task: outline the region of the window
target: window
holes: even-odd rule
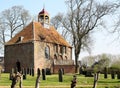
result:
[[[18,38],[16,42],[17,43],[22,42],[22,41],[24,37],[22,36],[18,37]]]
[[[67,53],[66,46],[63,47],[63,52],[66,53]]]
[[[63,46],[60,46],[60,53],[63,54]]]
[[[49,46],[46,46],[45,49],[45,57],[46,59],[50,59],[50,50]]]
[[[54,48],[55,53],[58,53],[58,45],[56,44],[55,43]]]
[[[67,60],[67,56],[65,56],[65,60]]]
[[[54,55],[54,59],[57,60],[57,55]]]
[[[63,58],[61,54],[59,57],[60,60],[63,60]]]
[[[62,54],[66,53],[66,46],[60,46],[60,53]]]

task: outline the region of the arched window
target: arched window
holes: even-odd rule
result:
[[[57,55],[54,55],[54,59],[57,60]]]
[[[67,56],[65,56],[65,60],[67,60]]]
[[[45,49],[45,57],[46,59],[50,59],[50,50],[49,46],[46,46]]]
[[[60,60],[63,60],[63,58],[61,54],[59,57]]]

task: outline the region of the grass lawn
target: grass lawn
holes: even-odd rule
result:
[[[52,75],[48,75],[46,76],[46,80],[42,80],[42,79],[41,77],[40,84],[40,88],[70,88],[71,81],[73,77],[73,75],[71,74],[67,74],[63,75],[63,82],[58,82],[58,75],[56,74]],[[99,78],[99,79],[98,83],[97,88],[120,88],[120,80],[116,79],[118,78],[114,79],[111,79],[110,74],[107,79],[104,79],[103,75],[101,74]],[[85,77],[82,75],[77,75],[77,87],[75,88],[92,88],[93,82],[93,77]],[[10,88],[11,82],[11,80],[9,80],[9,74],[5,73],[3,73],[1,74],[0,83],[0,88],[8,88],[9,85],[9,88]],[[23,80],[23,85],[24,87],[22,88],[34,88],[36,79],[36,76],[33,77],[29,75],[27,75],[27,79],[25,80]]]

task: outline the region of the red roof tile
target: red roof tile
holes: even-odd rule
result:
[[[55,28],[51,26],[49,29],[43,27],[40,22],[32,22],[21,31],[17,34],[10,40],[5,44],[7,45],[14,44],[18,43],[23,43],[35,41],[47,42],[52,43],[58,44],[71,47],[65,39],[57,32]],[[18,39],[21,37],[23,37],[23,39],[19,42]]]
[[[41,12],[40,11],[39,16],[40,14],[44,14],[49,15],[47,11],[43,8]]]

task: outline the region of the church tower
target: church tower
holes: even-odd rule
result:
[[[38,17],[38,22],[39,22],[44,26],[42,27],[49,28],[50,22],[49,15],[47,11],[43,8],[41,12],[39,12]]]

